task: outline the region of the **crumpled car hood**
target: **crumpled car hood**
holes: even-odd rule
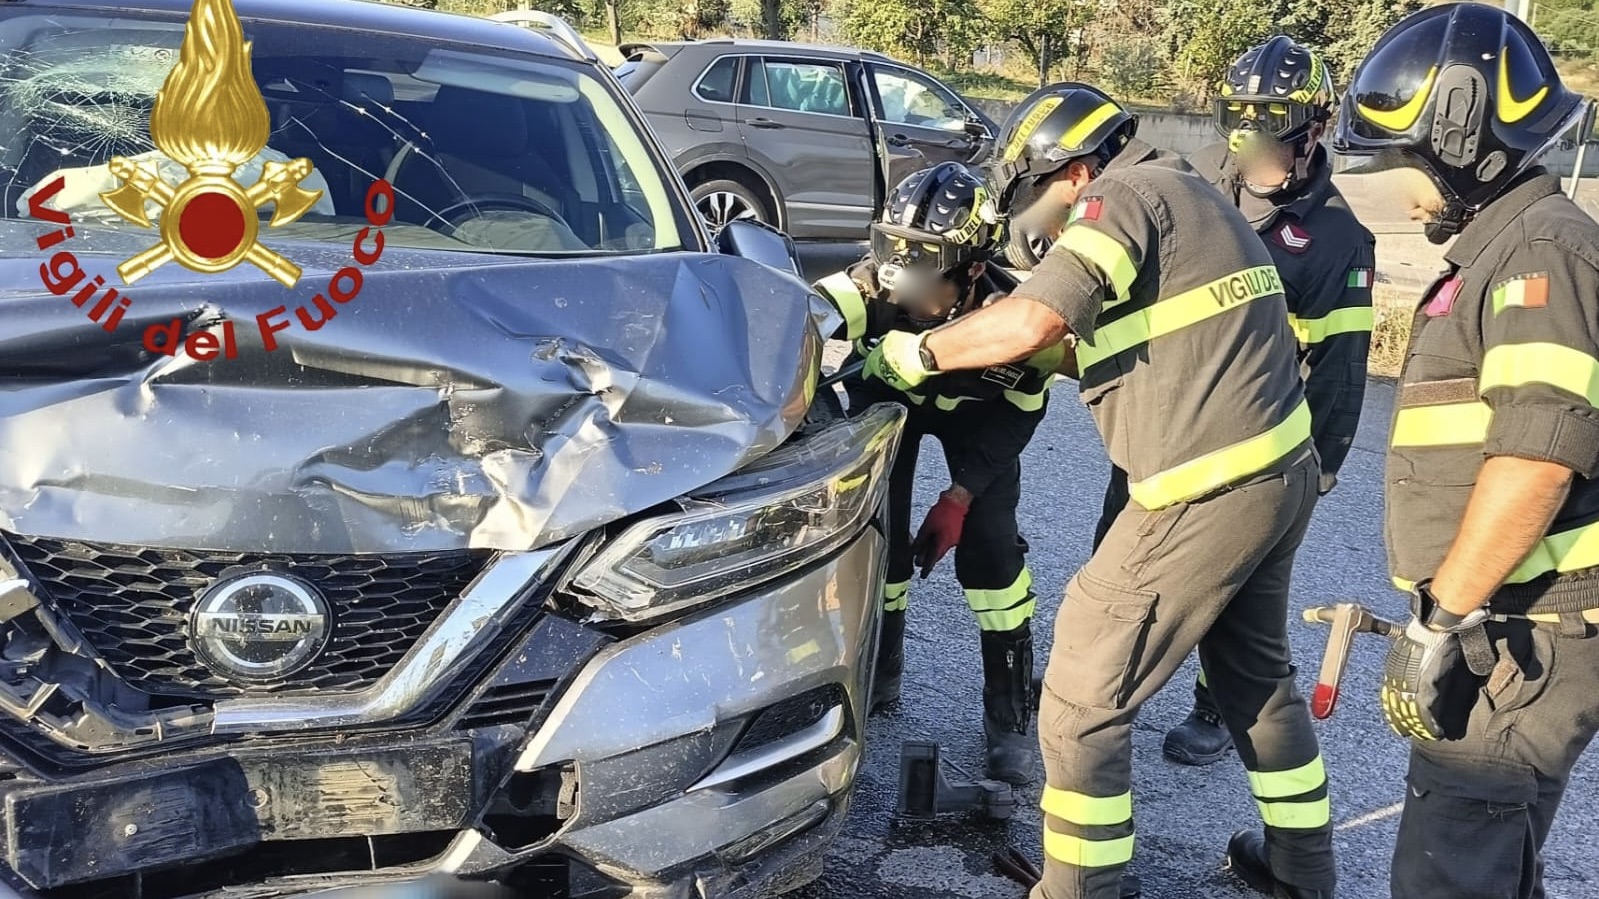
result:
[[[347,244],[279,244],[306,272],[291,291],[246,264],[224,275],[198,276],[171,263],[123,292],[134,304],[112,334],[42,287],[36,225],[3,223],[0,246],[27,248],[0,263],[0,530],[144,546],[251,552],[335,553],[537,548],[664,502],[728,474],[781,444],[804,417],[820,362],[822,303],[799,280],[743,259],[689,253],[559,262],[389,248],[365,275],[364,288],[318,331],[295,326],[278,334],[278,349],[265,352],[256,316],[286,305],[289,321],[350,261]],[[204,362],[147,351],[142,344],[147,326],[175,319],[220,336],[232,321],[238,357]],[[151,243],[149,234],[102,232],[73,241],[84,268],[116,285],[115,264]]]

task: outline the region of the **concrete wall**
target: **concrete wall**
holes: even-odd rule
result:
[[[1188,114],[1162,110],[1136,109],[1140,119],[1138,137],[1151,144],[1186,155],[1220,139],[1213,129],[1208,115]],[[1576,151],[1555,149],[1544,157],[1543,163],[1554,175],[1567,178],[1574,171]],[[997,122],[1003,123],[1014,107],[1013,103],[975,99],[974,104]],[[1583,177],[1599,176],[1599,145],[1589,146],[1583,165]],[[1334,172],[1342,171],[1355,161],[1334,157]]]

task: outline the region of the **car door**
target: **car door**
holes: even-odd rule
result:
[[[875,212],[876,167],[872,135],[864,114],[866,100],[850,90],[843,61],[777,56],[748,57],[738,105],[739,126],[748,154],[775,179],[785,206],[785,228],[794,238],[862,239]]]
[[[914,171],[945,161],[972,163],[982,160],[993,135],[974,134],[967,124],[974,114],[952,91],[925,74],[900,66],[877,62],[867,62],[868,80],[872,98],[877,141],[885,167],[884,176],[890,189]]]

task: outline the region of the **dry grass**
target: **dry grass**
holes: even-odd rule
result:
[[[1368,363],[1368,374],[1378,377],[1394,378],[1399,375],[1409,341],[1413,309],[1413,298],[1394,289],[1378,285],[1374,292],[1375,319]]]

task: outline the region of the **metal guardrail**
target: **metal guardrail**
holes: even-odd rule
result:
[[[488,16],[491,21],[520,26],[532,26],[549,33],[586,60],[598,62],[600,58],[572,25],[563,19],[550,13],[536,10],[511,10]]]

